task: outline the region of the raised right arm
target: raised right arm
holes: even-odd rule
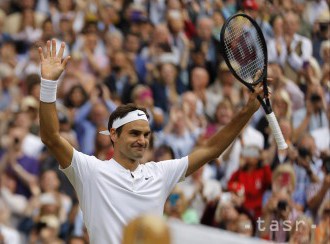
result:
[[[48,41],[45,55],[41,47],[39,47],[39,52],[41,63],[41,80],[40,103],[39,115],[40,123],[40,134],[42,142],[44,143],[54,156],[62,168],[66,168],[71,164],[73,153],[73,148],[70,143],[60,136],[59,131],[59,124],[55,102],[56,102],[56,97],[57,81],[64,70],[70,57],[67,57],[62,60],[65,45],[62,41],[58,54],[56,56],[56,41],[52,39],[52,42]]]

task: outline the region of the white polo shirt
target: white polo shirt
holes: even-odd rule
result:
[[[184,179],[185,174],[188,167],[188,158],[187,156],[180,159],[164,161],[156,163],[152,162],[144,164],[140,164],[134,172],[127,170],[114,160],[102,161],[93,156],[89,156],[74,150],[72,162],[70,166],[62,170],[68,178],[76,191],[83,214],[85,224],[88,230],[91,243],[103,244],[121,244],[123,227],[128,224],[129,221],[142,214],[149,213],[162,216],[165,202],[168,196],[177,182]]]

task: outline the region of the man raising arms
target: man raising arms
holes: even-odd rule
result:
[[[41,63],[40,120],[41,139],[56,158],[60,165],[61,170],[66,174],[76,191],[83,214],[85,224],[88,230],[91,243],[111,243],[116,244],[121,242],[123,228],[131,220],[142,214],[148,213],[162,216],[165,202],[176,183],[188,176],[209,161],[218,157],[232,142],[260,106],[256,98],[258,94],[262,96],[262,86],[256,88],[256,92],[252,93],[246,105],[233,119],[230,123],[208,140],[206,144],[198,148],[187,156],[179,159],[157,162],[151,162],[144,164],[139,163],[149,145],[149,137],[151,132],[148,120],[148,114],[144,108],[139,108],[131,104],[119,106],[109,117],[108,130],[102,133],[109,135],[114,145],[114,155],[112,159],[107,161],[101,161],[93,156],[89,156],[77,151],[59,134],[59,125],[55,103],[56,99],[57,81],[64,70],[70,57],[63,58],[65,43],[61,44],[58,54],[56,54],[56,41],[52,40],[47,42],[45,51],[39,48]]]

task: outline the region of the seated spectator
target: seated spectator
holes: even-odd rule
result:
[[[187,205],[187,202],[183,193],[179,188],[174,188],[174,189],[170,194],[168,198],[165,203],[164,212],[165,217],[170,219],[172,218],[177,219],[187,224],[198,224],[199,222],[199,218],[197,213],[195,209],[189,208],[189,205]]]

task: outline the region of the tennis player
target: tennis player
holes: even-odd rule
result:
[[[44,51],[40,46],[39,51],[41,63],[40,117],[40,127],[41,139],[56,158],[60,165],[60,169],[64,172],[76,190],[91,243],[104,244],[121,244],[123,227],[131,220],[142,214],[151,214],[162,216],[165,202],[175,184],[191,174],[207,162],[218,157],[232,142],[259,107],[259,103],[256,98],[257,94],[262,94],[262,86],[258,87],[255,93],[251,93],[246,106],[242,108],[230,123],[208,140],[206,144],[196,149],[189,155],[179,159],[157,162],[151,162],[144,164],[139,163],[149,145],[150,130],[147,111],[143,108],[138,108],[131,104],[119,106],[110,116],[108,126],[108,131],[101,132],[109,136],[114,146],[114,155],[112,159],[107,161],[101,161],[93,156],[89,156],[77,151],[59,133],[59,124],[55,105],[58,79],[65,69],[70,57],[63,58],[65,43],[61,43],[58,53],[56,53],[56,40],[48,41]]]

